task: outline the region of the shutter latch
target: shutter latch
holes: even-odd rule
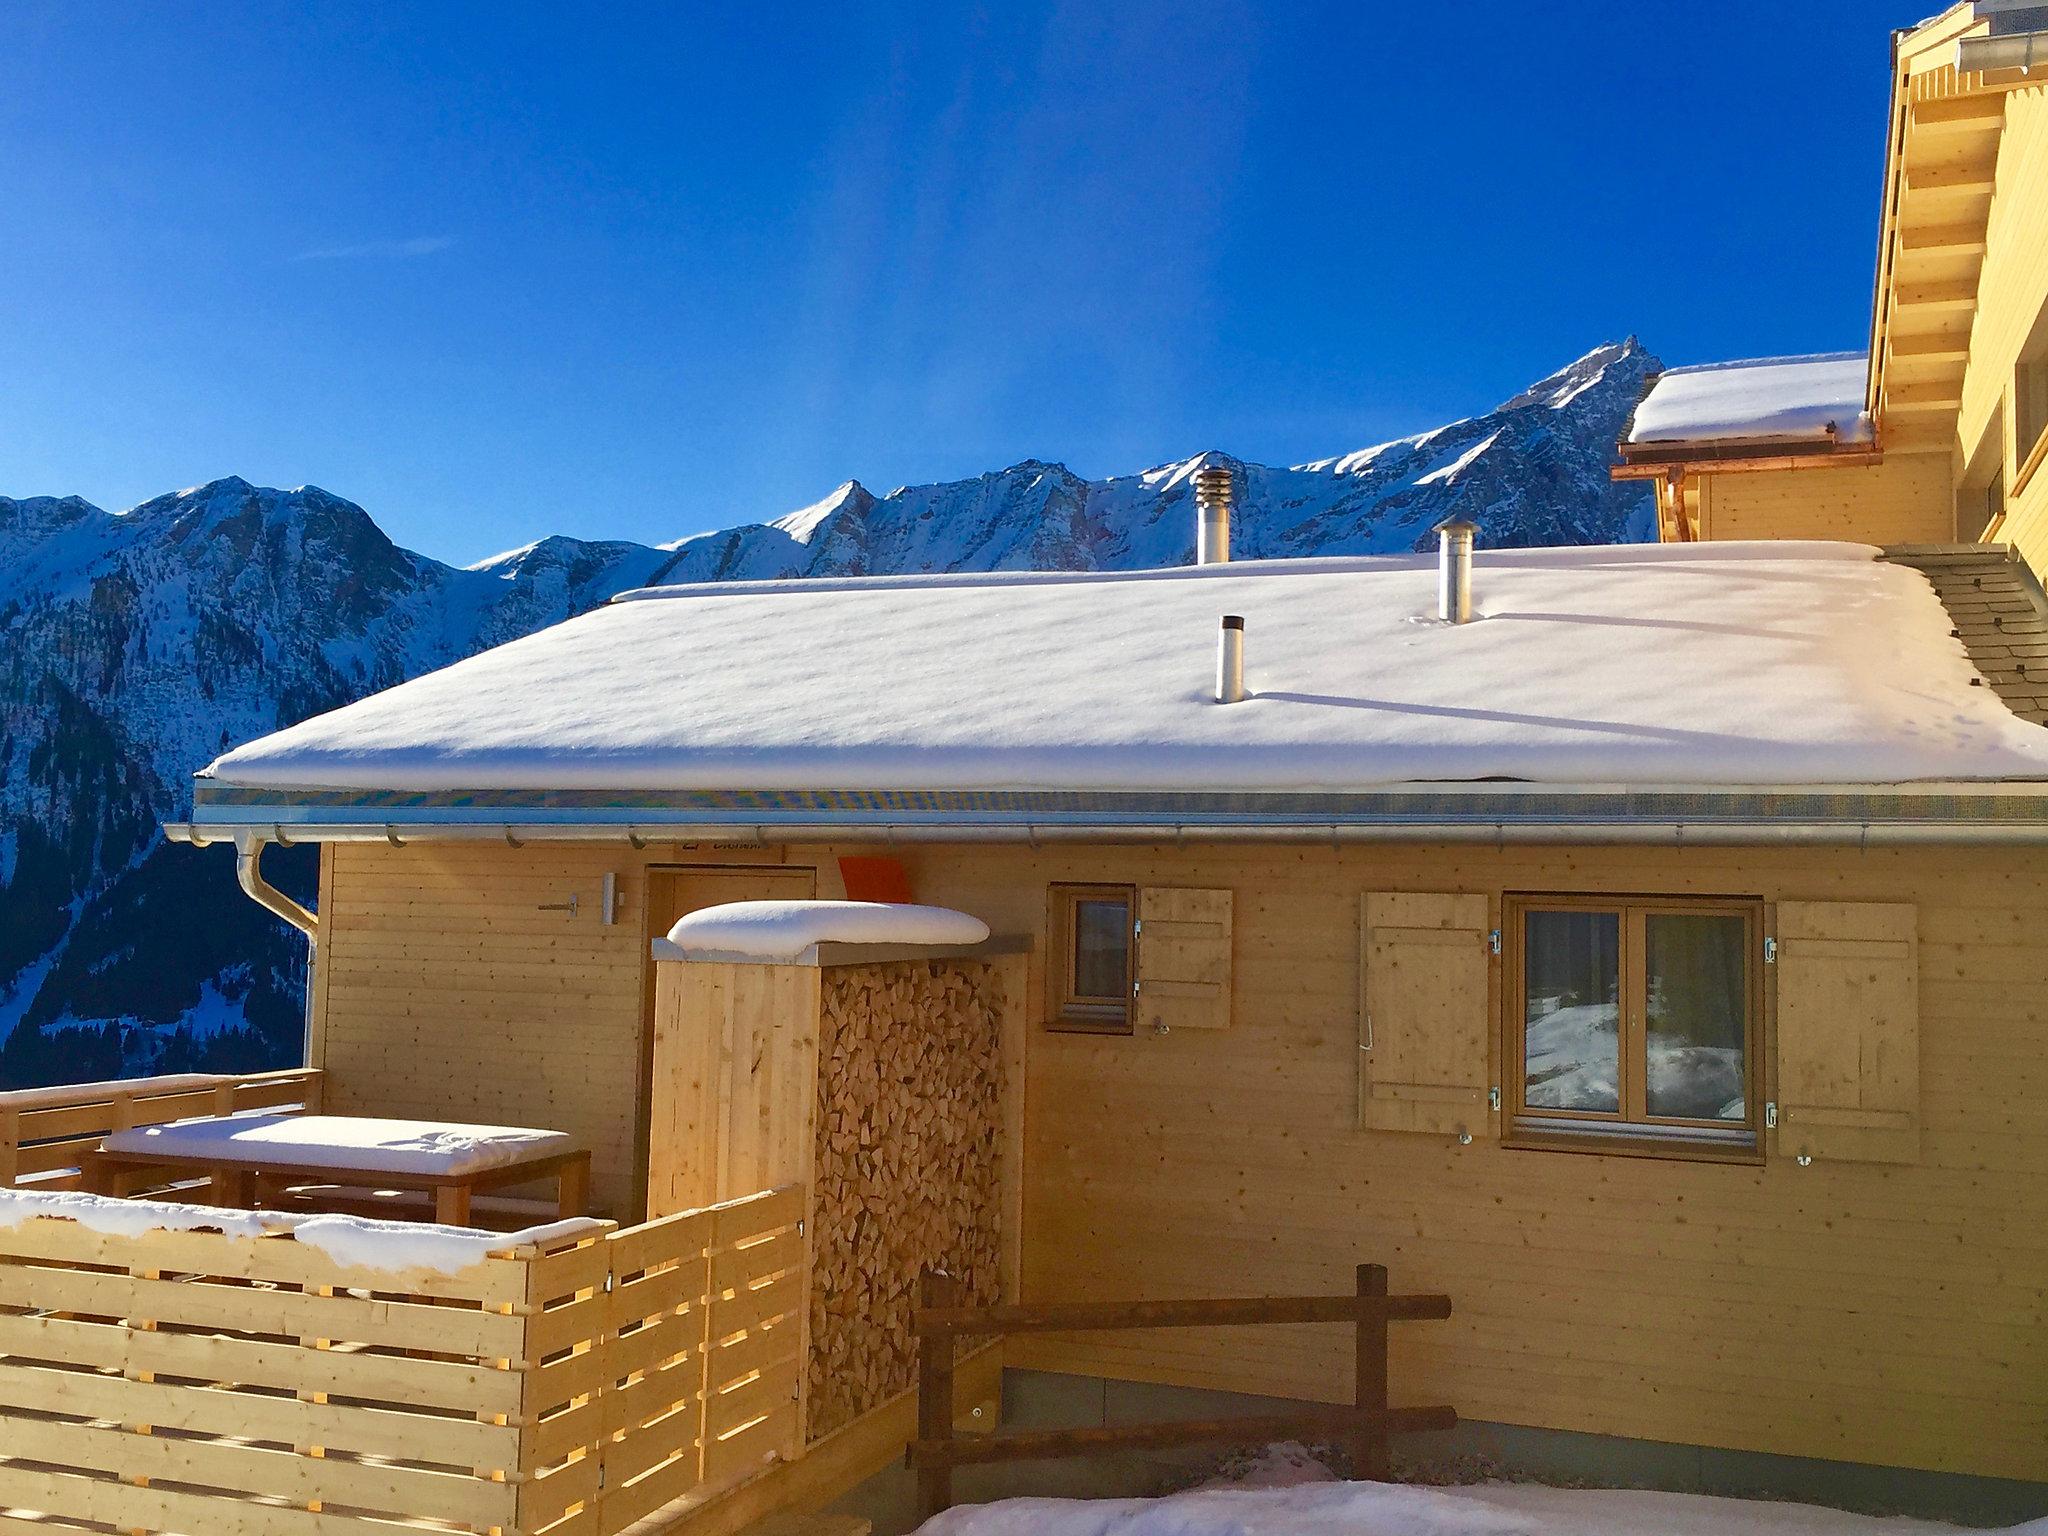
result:
[[[1500,929],[1496,928],[1490,931],[1489,938],[1490,953],[1498,957],[1502,952],[1502,935]]]
[[[1501,1107],[1501,1090],[1497,1085],[1489,1088],[1488,1097],[1488,1104],[1491,1111],[1498,1112]]]
[[[1767,936],[1764,940],[1764,963],[1768,965],[1776,963],[1778,946],[1775,936]]]
[[[1775,1102],[1767,1102],[1764,1108],[1764,1122],[1767,1129],[1775,1129],[1778,1121],[1778,1108]]]

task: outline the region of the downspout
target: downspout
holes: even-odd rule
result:
[[[262,850],[271,840],[252,830],[238,829],[234,835],[237,879],[242,889],[253,900],[305,935],[308,943],[306,1004],[301,1054],[307,1066],[318,1065],[312,1061],[313,1031],[313,971],[318,959],[319,920],[317,916],[270,884],[263,877],[260,866]]]
[[[242,888],[249,897],[306,935],[310,942],[317,942],[319,923],[317,916],[268,883],[263,877],[260,868],[261,851],[271,840],[251,830],[237,830],[234,836],[237,856],[237,877]]]

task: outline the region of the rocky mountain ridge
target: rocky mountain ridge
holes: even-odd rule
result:
[[[1280,468],[1209,453],[1135,474],[1090,480],[1061,464],[1031,460],[966,480],[874,493],[853,481],[790,515],[654,545],[552,537],[462,569],[398,548],[360,506],[313,486],[273,491],[229,477],[112,515],[75,496],[0,501],[0,1087],[189,1068],[234,1070],[292,1062],[300,1048],[304,945],[235,889],[230,857],[165,843],[158,825],[189,807],[191,773],[223,748],[539,628],[642,584],[919,571],[1136,568],[1184,563],[1193,556],[1192,472],[1204,462],[1230,462],[1241,479],[1232,539],[1237,559],[1425,548],[1432,525],[1455,512],[1476,520],[1491,546],[1602,542],[1650,535],[1647,493],[1608,478],[1614,443],[1658,363],[1633,340],[1601,347],[1482,416],[1335,458]],[[311,903],[312,850],[282,850],[280,882]]]

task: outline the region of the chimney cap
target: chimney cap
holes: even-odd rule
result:
[[[1462,534],[1475,535],[1481,531],[1478,524],[1460,515],[1455,515],[1434,526],[1433,531],[1439,534],[1457,535]]]

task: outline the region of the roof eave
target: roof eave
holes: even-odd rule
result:
[[[560,792],[418,795],[216,790],[201,797],[192,822],[167,825],[172,839],[202,844],[253,830],[280,842],[603,841],[767,844],[855,839],[910,842],[1473,841],[1544,843],[1870,843],[2011,841],[2048,845],[2048,783],[2025,781],[1897,785],[1657,786],[1459,783],[1348,792],[697,791],[677,794]]]

